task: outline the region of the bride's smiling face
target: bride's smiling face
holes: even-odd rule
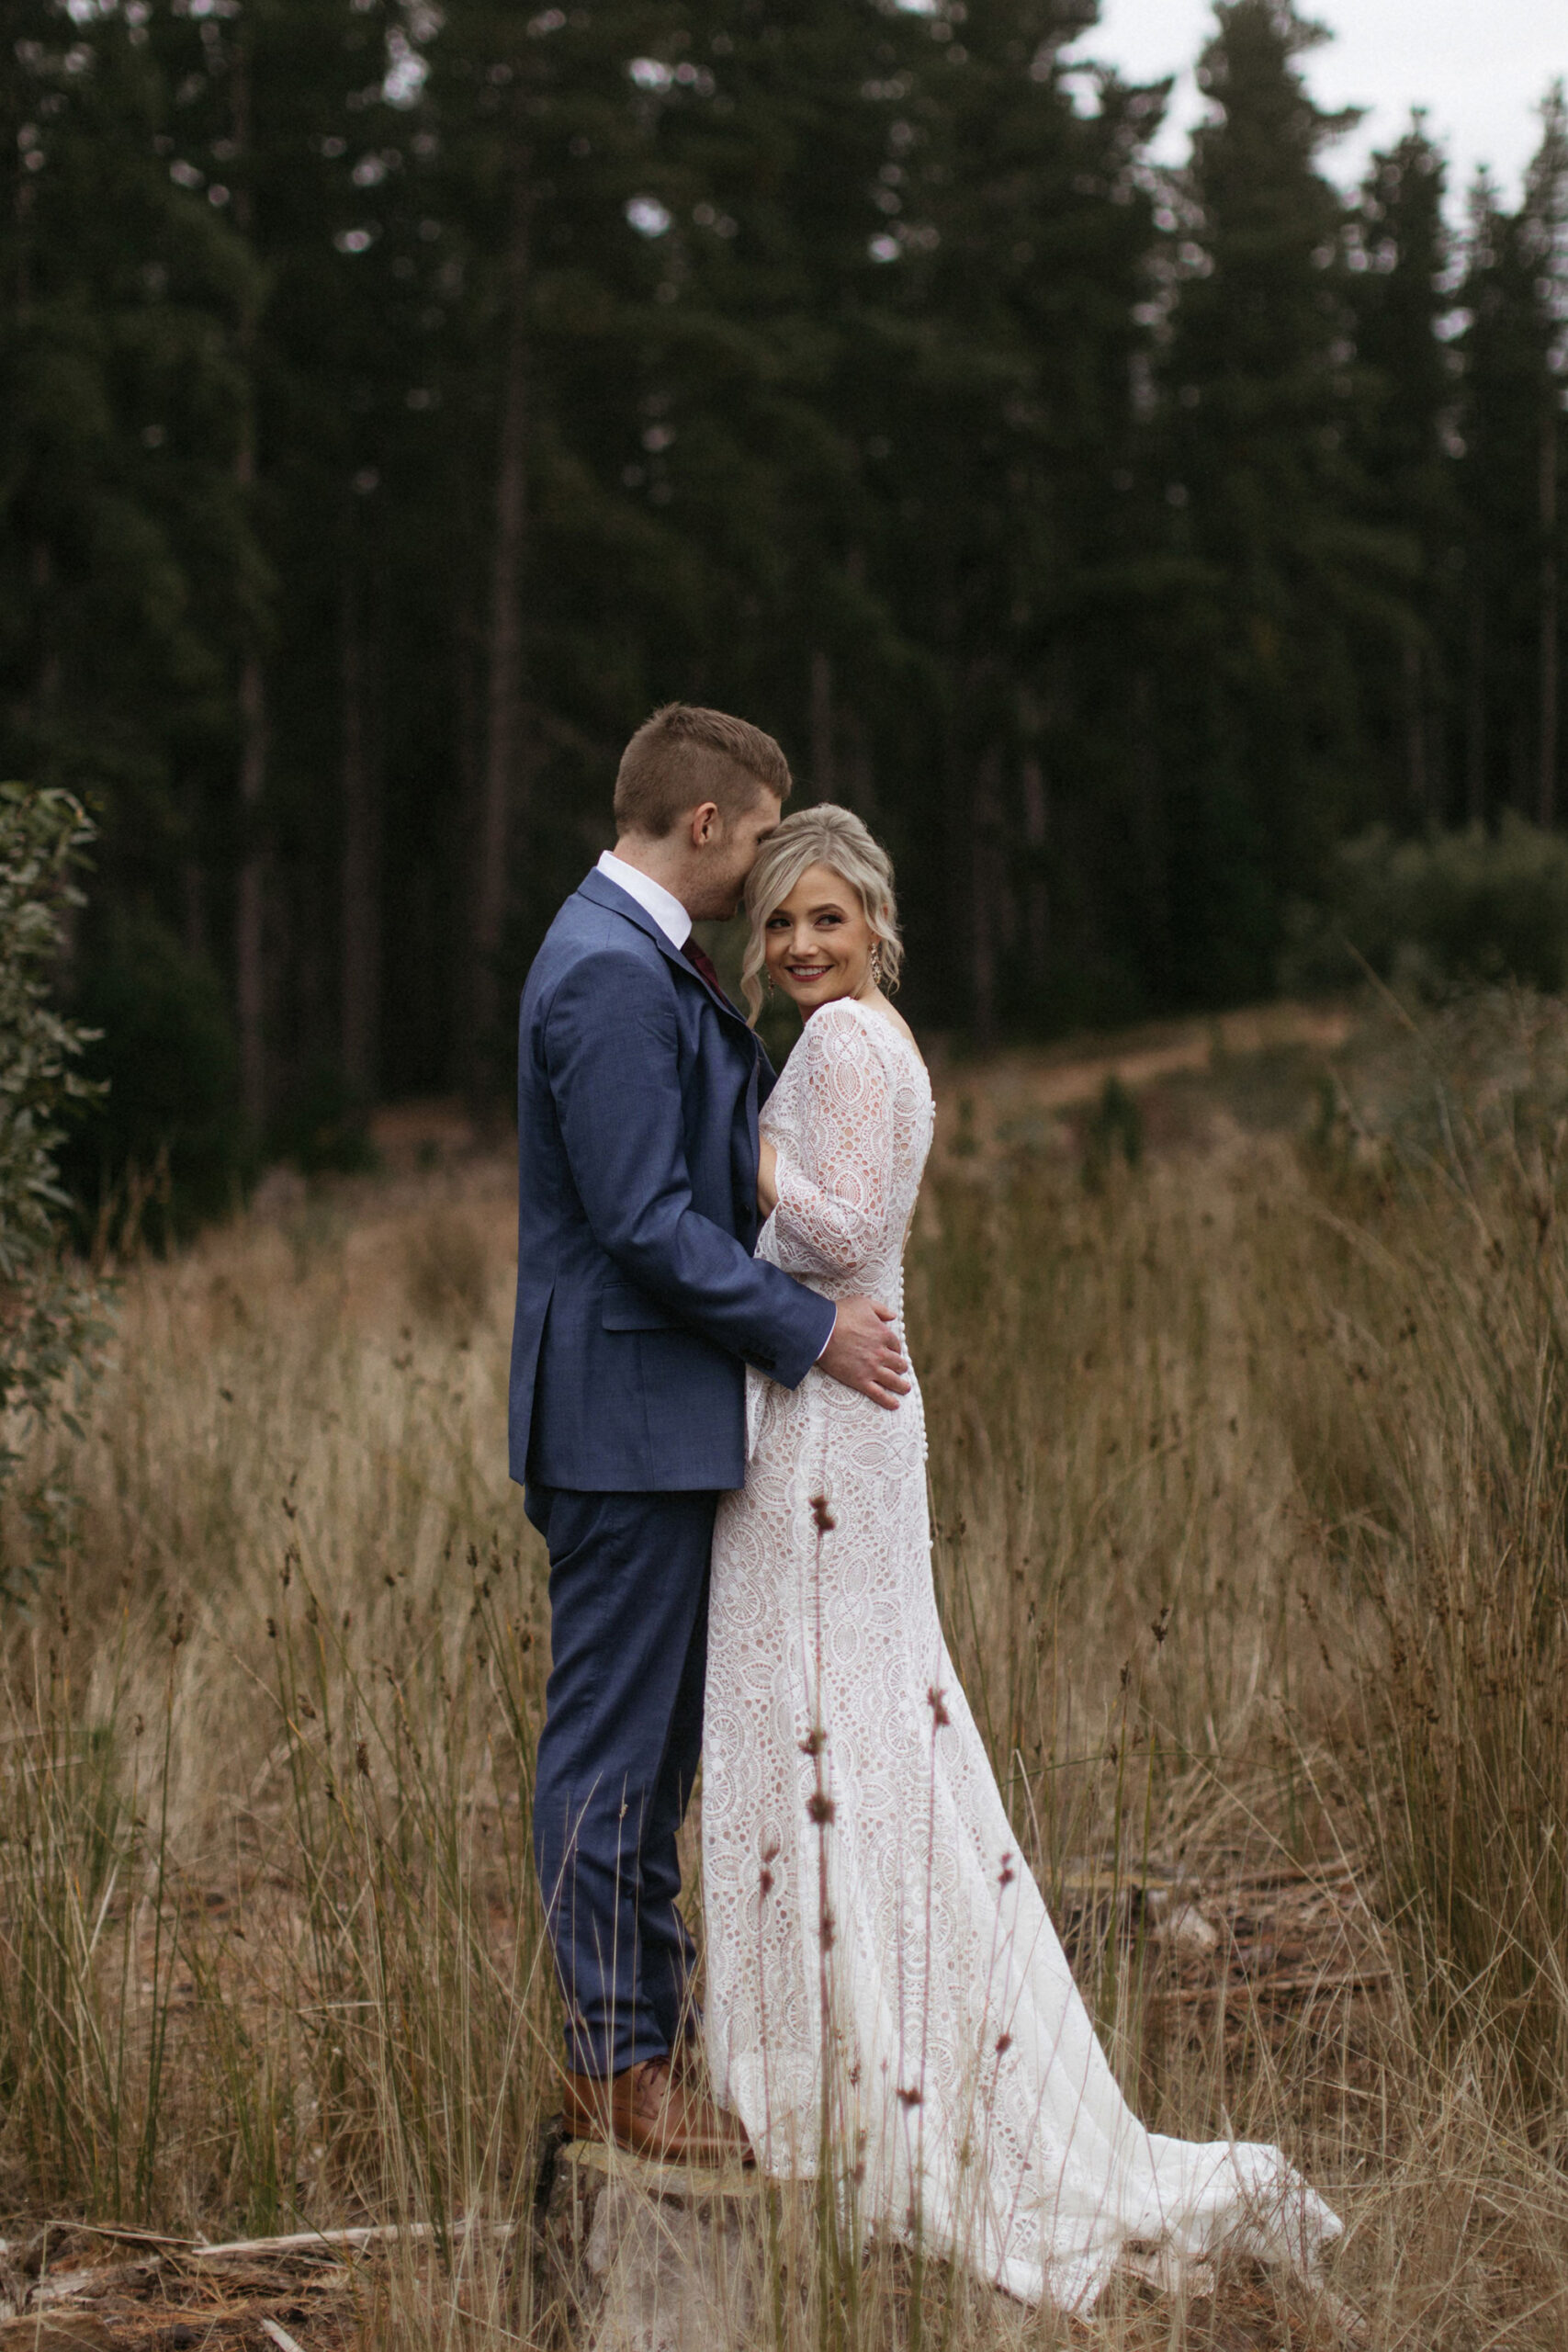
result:
[[[817,863],[807,869],[790,893],[766,918],[764,928],[765,964],[770,979],[795,1003],[806,1019],[823,1004],[841,998],[873,993],[872,957],[877,939],[856,891],[828,866]]]

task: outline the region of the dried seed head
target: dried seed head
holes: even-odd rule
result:
[[[810,1498],[810,1505],[816,1528],[820,1535],[833,1531],[837,1524],[829,1510],[826,1495],[820,1493]]]
[[[765,1866],[760,1871],[759,1883],[760,1896],[764,1899],[771,1892],[774,1883],[773,1873]]]
[[[368,1776],[370,1770],[367,1743],[362,1738],[356,1745],[355,1760],[356,1771],[363,1776]]]
[[[807,1806],[808,1816],[812,1822],[819,1826],[824,1826],[833,1821],[835,1815],[835,1807],[832,1800],[821,1792],[816,1790],[808,1799]]]
[[[908,2110],[923,2105],[923,2092],[919,2086],[898,2088],[897,2095],[900,2102]]]
[[[999,2060],[1011,2046],[1012,2037],[1010,2032],[1004,2032],[998,2036],[995,2044],[996,2053]]]
[[[1010,1853],[1004,1853],[1001,1859],[998,1879],[999,1889],[1006,1889],[1014,1880],[1016,1875]]]
[[[813,1758],[823,1753],[827,1744],[825,1731],[818,1725],[814,1725],[807,1736],[798,1743],[801,1754]]]
[[[933,1685],[928,1688],[927,1701],[933,1715],[933,1729],[949,1725],[951,1719],[945,1705],[943,1692]]]

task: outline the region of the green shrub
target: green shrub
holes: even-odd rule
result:
[[[1337,854],[1327,903],[1297,910],[1281,977],[1289,989],[1345,985],[1360,977],[1364,965],[1403,991],[1435,999],[1454,987],[1511,980],[1550,993],[1568,988],[1568,841],[1508,815],[1495,835],[1476,828],[1400,841],[1382,826],[1341,845]]]
[[[65,1375],[89,1362],[102,1328],[95,1292],[66,1259],[62,1241],[69,1202],[59,1180],[58,1159],[70,1106],[89,1098],[92,1091],[77,1066],[88,1039],[81,1026],[61,1016],[50,1001],[50,978],[63,945],[65,910],[82,902],[70,876],[93,834],[81,805],[63,791],[0,784],[0,1493],[10,1483],[20,1459],[14,1439],[53,1409],[70,1423],[69,1401],[62,1401]],[[57,1519],[62,1498],[42,1488],[29,1498],[26,1516],[37,1532]],[[0,1554],[0,1582],[11,1588],[21,1562]]]

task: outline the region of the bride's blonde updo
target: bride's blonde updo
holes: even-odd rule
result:
[[[742,991],[753,1024],[761,1006],[766,920],[788,897],[807,868],[818,864],[829,869],[854,893],[879,944],[882,984],[897,989],[903,955],[891,861],[858,816],[843,807],[826,803],[803,808],[784,819],[764,842],[747,883],[744,902],[750,928],[742,967]]]

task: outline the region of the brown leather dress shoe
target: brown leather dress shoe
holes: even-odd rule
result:
[[[568,2071],[564,2075],[563,2128],[571,2137],[601,2139],[652,2160],[716,2165],[738,2160],[748,2165],[755,2160],[742,2125],[677,2080],[666,2056],[644,2061],[606,2080]]]

